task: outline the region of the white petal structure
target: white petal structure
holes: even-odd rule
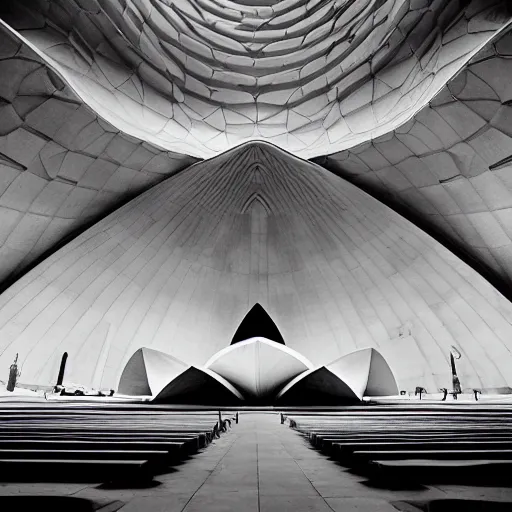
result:
[[[232,405],[244,400],[243,396],[237,389],[224,379],[213,371],[190,366],[188,369],[173,379],[154,397],[153,402],[170,403],[196,404],[203,405]]]
[[[299,374],[311,368],[312,364],[303,356],[297,352],[279,343],[260,337],[255,337],[232,345],[215,354],[206,364],[206,368],[213,370],[240,389],[249,396],[255,398],[271,397],[285,384]]]
[[[163,352],[144,347],[137,350],[129,360],[122,373],[118,388],[119,394],[135,396],[152,396],[156,402],[215,404],[228,404],[243,400],[242,396],[231,384],[211,370],[203,369],[191,366]]]
[[[150,396],[158,394],[167,384],[169,381],[187,370],[189,365],[163,352],[144,347],[142,347],[135,352],[129,360],[124,369],[121,375],[118,387],[119,394],[134,395],[143,395]]]
[[[388,364],[382,355],[376,350],[372,348],[359,350],[340,358],[326,366],[329,371],[343,379],[360,399],[365,396],[389,396],[398,394],[398,387],[394,376]]]
[[[276,396],[276,402],[280,405],[312,405],[335,404],[345,404],[356,403],[360,401],[360,397],[357,396],[348,384],[343,381],[339,376],[332,372],[327,367],[323,366],[322,367],[306,371],[295,378],[284,387]]]
[[[327,365],[305,372],[294,379],[281,390],[276,398],[280,404],[315,404],[328,402],[335,403],[344,403],[358,401],[365,396],[390,396],[398,394],[398,388],[393,374],[389,366],[381,354],[372,348],[357,351],[340,358]]]
[[[229,344],[245,316],[258,302],[269,314],[289,348],[301,353],[318,368],[359,349],[374,347],[386,358],[402,389],[449,387],[452,379],[449,355],[453,345],[462,353],[456,367],[463,388],[499,388],[512,384],[512,304],[478,273],[425,232],[355,186],[324,169],[263,143],[251,143],[193,166],[163,181],[90,228],[34,267],[0,296],[0,368],[8,368],[18,353],[24,383],[55,384],[63,351],[69,353],[65,378],[88,387],[115,388],[131,355],[142,346],[160,350],[199,368]],[[242,340],[232,346],[231,357],[245,345]],[[305,363],[290,379],[311,368]],[[262,331],[243,336],[265,336]]]

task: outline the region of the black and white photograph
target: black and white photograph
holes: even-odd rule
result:
[[[512,0],[0,0],[0,510],[71,512],[512,512]]]

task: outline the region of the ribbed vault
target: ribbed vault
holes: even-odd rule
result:
[[[326,364],[357,349],[376,347],[388,362],[401,387],[447,387],[451,381],[449,353],[454,345],[462,354],[457,367],[463,387],[497,387],[512,383],[512,305],[479,275],[429,236],[354,186],[323,169],[266,144],[248,144],[208,161],[199,163],[157,185],[112,214],[52,255],[0,296],[0,366],[6,367],[19,351],[23,382],[53,383],[63,350],[69,353],[67,379],[95,386],[115,386],[125,363],[142,346],[160,350],[197,367],[229,343],[242,318],[255,303],[260,303],[272,318],[289,347],[303,354],[315,365]],[[256,194],[264,198],[269,210],[258,207],[244,209],[248,199]]]

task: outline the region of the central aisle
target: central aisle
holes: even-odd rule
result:
[[[432,490],[396,492],[370,488],[360,482],[366,479],[351,474],[344,468],[312,448],[306,440],[286,425],[281,425],[279,414],[241,413],[239,423],[203,452],[181,466],[176,473],[155,477],[163,483],[166,490],[154,488],[151,497],[133,499],[121,512],[225,512],[327,512],[331,511],[356,512],[397,512],[388,502],[412,497],[431,498],[445,498],[446,494],[436,489]],[[182,494],[155,497],[161,493],[185,492],[194,490],[188,498]]]

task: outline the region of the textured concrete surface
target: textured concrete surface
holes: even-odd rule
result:
[[[67,79],[68,83],[94,110],[125,133],[169,149],[200,157],[211,156],[247,140],[264,139],[306,158],[344,149],[395,129],[419,110],[494,34],[509,22],[511,15],[504,1],[494,0],[356,0],[285,0],[274,2],[242,2],[202,0],[165,1],[161,0],[8,0],[3,8],[5,21]]]
[[[346,174],[387,193],[427,219],[509,283],[512,269],[509,117],[511,35],[508,2],[439,0],[286,1],[250,6],[245,2],[215,1],[21,0],[3,2],[0,62],[0,280],[12,280],[72,232],[191,161],[180,153],[211,155],[250,137],[270,140],[305,157],[365,145],[329,158]],[[199,365],[228,342],[243,315],[259,300],[272,314],[290,345],[321,365],[358,348],[378,347],[404,386],[446,387],[450,381],[447,355],[452,345],[460,347],[463,386],[501,386],[511,384],[511,305],[463,263],[411,225],[354,188],[301,161],[243,148],[186,172],[143,195],[41,263],[0,297],[0,365],[8,366],[19,351],[24,381],[53,382],[61,352],[69,349],[71,379],[97,386],[116,386],[121,367],[138,347],[149,344]]]
[[[0,25],[0,285],[18,276],[39,257],[59,243],[64,237],[108,213],[116,206],[195,161],[189,157],[165,151],[143,141],[127,136],[110,124],[104,121],[82,101],[44,61],[4,27]]]
[[[485,47],[455,79],[445,86],[429,105],[407,123],[389,134],[344,152],[333,154],[319,161],[331,170],[387,200],[393,205],[398,205],[415,215],[446,239],[459,246],[472,257],[488,266],[503,282],[503,286],[510,288],[512,280],[512,130],[510,122],[512,111],[510,104],[512,97],[512,34],[509,32]]]
[[[512,384],[512,304],[471,268],[422,231],[356,187],[320,167],[294,157],[267,144],[250,144],[196,165],[160,183],[92,227],[32,270],[0,296],[0,368],[8,368],[18,352],[21,382],[54,384],[63,351],[69,352],[66,380],[100,388],[116,388],[120,373],[131,355],[142,346],[161,350],[193,365],[203,365],[212,355],[228,345],[244,316],[259,301],[275,322],[287,345],[320,366],[358,349],[373,347],[383,354],[402,388],[410,390],[421,384],[431,392],[452,382],[449,354],[454,345],[463,356],[456,363],[463,388],[499,387]]]
[[[414,488],[400,487],[394,490],[373,486],[363,477],[357,476],[312,448],[309,443],[286,425],[280,425],[278,414],[262,414],[240,413],[240,423],[205,450],[171,472],[157,477],[155,487],[139,489],[109,489],[104,486],[68,484],[0,484],[0,495],[66,495],[93,500],[110,511],[135,512],[224,512],[238,511],[249,512],[397,512],[390,502],[402,500],[459,499],[486,499],[498,501],[512,501],[512,490],[507,488],[451,486],[446,485]]]

